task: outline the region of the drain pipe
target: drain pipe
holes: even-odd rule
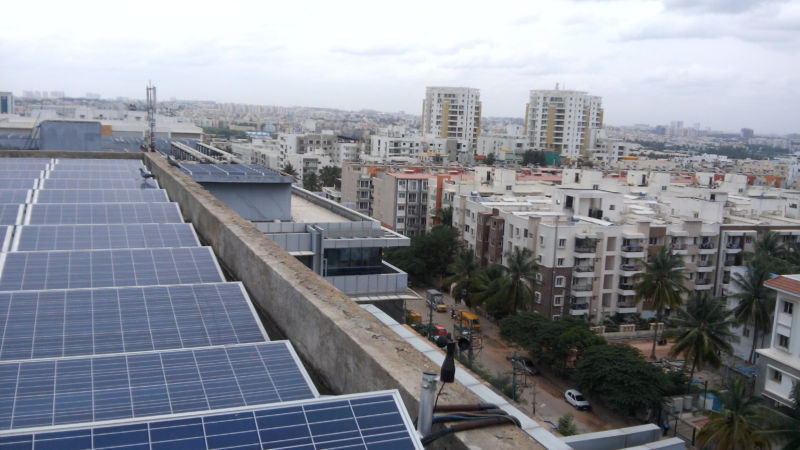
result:
[[[431,431],[436,388],[437,384],[435,372],[424,372],[422,378],[422,385],[417,422],[417,431],[421,437],[428,436]]]

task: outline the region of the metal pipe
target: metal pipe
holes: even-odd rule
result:
[[[437,376],[435,372],[424,372],[422,377],[421,394],[417,422],[417,430],[421,438],[430,434],[432,424],[433,410],[435,398],[435,392],[437,384],[436,380]]]

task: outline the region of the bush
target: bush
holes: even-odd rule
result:
[[[567,413],[558,419],[557,431],[563,436],[569,436],[577,434],[577,429],[575,424],[573,421],[574,417],[571,413]]]

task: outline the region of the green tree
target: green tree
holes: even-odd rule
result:
[[[686,278],[681,258],[672,254],[671,250],[666,247],[661,247],[658,251],[651,255],[651,261],[644,264],[644,272],[636,275],[636,284],[634,288],[636,302],[645,301],[650,302],[652,307],[656,310],[656,324],[661,322],[664,308],[668,307],[675,311],[681,304],[681,293],[686,291],[684,284]],[[658,327],[655,326],[651,353],[650,358],[656,360],[655,352],[656,344],[658,338]]]
[[[800,383],[797,382],[793,383],[790,397],[794,404],[788,413],[770,409],[766,409],[767,415],[766,429],[761,433],[764,437],[770,440],[784,450],[795,450],[800,448]]]
[[[760,397],[753,397],[742,380],[737,378],[732,381],[727,391],[721,394],[722,409],[718,411],[705,411],[710,421],[697,433],[697,442],[704,448],[715,450],[753,450],[770,448],[769,442],[760,429],[764,416]]]
[[[319,178],[316,173],[317,172],[311,171],[307,171],[303,176],[303,188],[309,191],[316,192],[320,190],[320,183]]]
[[[787,260],[790,256],[788,251],[782,244],[781,237],[778,233],[768,230],[760,233],[755,243],[754,250],[752,254],[747,255],[748,259],[755,263],[769,268],[770,272],[780,274],[789,273],[791,270],[791,263]]]
[[[452,226],[453,214],[453,207],[444,207],[438,209],[434,218],[434,223],[437,224],[449,226]]]
[[[505,269],[500,264],[492,264],[477,273],[474,281],[473,292],[468,298],[467,305],[473,307],[485,304],[487,312],[496,318],[504,316],[503,302],[498,294],[504,280],[505,274]]]
[[[749,361],[753,363],[758,339],[762,334],[772,326],[771,314],[774,307],[774,291],[764,286],[764,282],[771,278],[770,270],[757,259],[748,262],[747,271],[744,275],[736,272],[732,277],[732,281],[739,291],[734,297],[739,302],[734,309],[734,318],[737,324],[744,325],[746,329],[752,326],[752,343]]]
[[[341,168],[334,166],[324,166],[320,172],[320,176],[321,182],[323,187],[333,187],[337,185],[338,181],[341,177]]]
[[[559,418],[558,421],[557,431],[563,436],[571,436],[577,434],[577,428],[574,422],[574,417],[571,413],[567,413]]]
[[[531,286],[536,284],[535,274],[538,268],[531,250],[527,248],[514,247],[512,251],[507,252],[505,256],[507,262],[503,266],[506,276],[501,285],[499,294],[506,300],[506,313],[510,314],[514,313],[523,308],[533,300],[533,293]]]
[[[297,179],[298,175],[298,173],[296,169],[290,164],[292,163],[286,163],[283,168],[283,172],[287,175],[291,176],[296,179]]]
[[[494,153],[489,153],[484,160],[484,164],[488,165],[489,166],[493,166],[496,162],[496,157]]]
[[[580,390],[595,397],[612,410],[632,416],[645,411],[657,409],[662,401],[662,389],[665,384],[665,374],[658,368],[647,362],[635,348],[622,344],[614,344],[588,347],[576,367],[576,379]]]
[[[448,271],[454,274],[443,281],[443,285],[446,289],[452,287],[453,296],[455,300],[466,302],[475,289],[475,280],[480,269],[473,250],[464,248],[456,252],[453,262],[448,267]]]
[[[431,283],[434,278],[445,274],[448,266],[453,260],[454,254],[460,247],[458,239],[458,232],[454,228],[445,226],[434,226],[430,232],[419,234],[411,237],[411,241],[409,247],[397,247],[387,250],[385,256],[388,261],[410,275],[413,279]]]
[[[715,368],[719,368],[721,364],[721,352],[732,353],[733,349],[730,342],[739,339],[730,331],[733,324],[732,312],[727,309],[725,303],[717,298],[711,297],[704,293],[695,291],[690,295],[685,308],[677,310],[678,318],[674,320],[674,324],[683,329],[670,352],[670,356],[684,355],[685,359],[692,361],[689,377],[691,381],[696,368],[702,371],[708,363]]]

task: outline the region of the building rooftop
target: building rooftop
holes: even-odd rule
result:
[[[791,275],[781,275],[766,281],[764,285],[779,291],[781,291],[795,295],[800,296],[800,274],[793,274]]]

